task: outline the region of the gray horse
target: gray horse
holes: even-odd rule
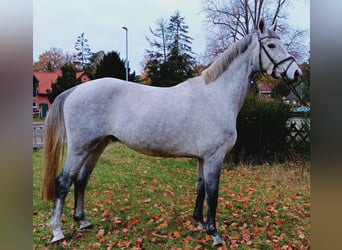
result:
[[[301,72],[293,57],[287,53],[279,37],[275,32],[276,24],[266,30],[263,18],[257,30],[235,43],[226,51],[207,69],[201,75],[169,88],[159,88],[131,83],[111,78],[98,79],[82,84],[67,91],[58,96],[52,105],[45,123],[43,200],[54,200],[54,209],[50,224],[53,234],[52,242],[57,242],[64,238],[61,228],[61,215],[65,199],[73,182],[75,187],[75,205],[74,219],[80,223],[80,228],[87,228],[91,226],[84,213],[84,192],[91,173],[104,149],[111,140],[116,140],[139,152],[150,155],[168,157],[193,157],[198,159],[197,172],[197,198],[193,217],[199,224],[199,228],[205,228],[207,234],[212,236],[213,244],[217,246],[222,244],[222,240],[217,231],[215,219],[218,196],[219,178],[224,157],[232,148],[237,139],[236,124],[237,116],[247,94],[253,74],[260,71],[293,81],[300,76]],[[62,138],[66,136],[67,146],[67,153],[64,166],[57,178]],[[203,205],[205,198],[208,205],[207,222],[203,218]]]

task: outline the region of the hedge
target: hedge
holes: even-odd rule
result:
[[[227,158],[234,163],[249,163],[274,162],[284,162],[288,157],[290,152],[290,148],[286,140],[289,131],[286,127],[286,122],[290,116],[290,106],[280,101],[250,96],[246,100],[237,118],[237,131],[238,135],[236,144]]]

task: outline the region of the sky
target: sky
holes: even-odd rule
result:
[[[116,51],[120,53],[120,57],[125,59],[126,53],[126,41],[125,30],[121,28],[124,26],[128,28],[128,55],[131,71],[135,70],[137,74],[141,73],[143,69],[142,63],[144,59],[145,50],[150,48],[145,36],[152,37],[148,27],[155,28],[155,23],[158,18],[168,19],[178,10],[181,16],[185,18],[185,22],[189,27],[189,31],[188,35],[194,38],[192,45],[192,49],[196,56],[204,52],[206,44],[206,35],[204,23],[206,14],[202,12],[202,0],[92,0],[61,0],[55,1],[37,0],[33,0],[33,60],[38,61],[39,55],[47,51],[52,47],[60,48],[64,52],[75,53],[74,45],[78,36],[84,32],[90,48],[93,53],[102,50],[106,53],[112,51]],[[310,4],[309,0],[292,0],[290,7],[289,23],[298,27],[310,29]]]

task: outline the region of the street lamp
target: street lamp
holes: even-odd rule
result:
[[[128,31],[127,27],[123,26],[125,27],[121,27],[126,31],[126,58],[125,62],[126,72],[126,81],[128,81]]]

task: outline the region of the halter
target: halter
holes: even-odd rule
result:
[[[283,76],[281,77],[287,78],[287,72],[292,63],[296,61],[295,60],[293,56],[290,56],[278,62],[275,61],[271,56],[265,47],[261,42],[264,39],[270,38],[281,39],[277,36],[266,36],[262,38],[260,36],[260,32],[258,32],[258,39],[260,47],[259,56],[259,60],[260,70],[263,71],[262,67],[261,56],[261,52],[263,49],[265,53],[274,66],[272,71],[272,75],[275,79],[276,77],[276,71],[277,67],[287,61],[291,60],[286,69],[281,75]]]

